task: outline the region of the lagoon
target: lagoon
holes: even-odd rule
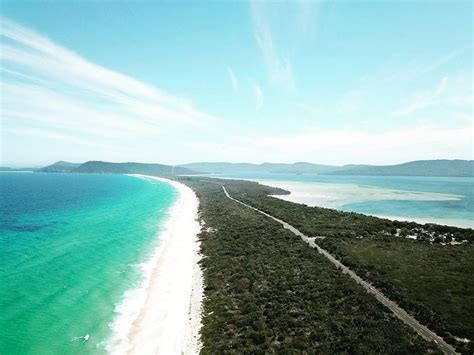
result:
[[[290,201],[307,205],[331,208],[400,220],[407,220],[422,223],[435,223],[474,229],[474,178],[466,177],[459,178],[447,177],[416,177],[394,176],[333,176],[327,175],[268,173],[241,173],[239,174],[213,174],[212,177],[241,179],[255,181],[270,186],[282,188],[291,192],[291,194],[277,197]]]

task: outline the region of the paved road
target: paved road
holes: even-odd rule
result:
[[[400,319],[412,328],[425,339],[428,341],[434,341],[443,353],[448,354],[456,354],[455,350],[451,345],[447,343],[439,336],[425,326],[421,324],[414,318],[408,314],[405,310],[401,308],[394,302],[390,300],[377,289],[361,278],[354,272],[335,258],[333,255],[315,243],[315,238],[310,238],[286,222],[256,208],[246,204],[230,196],[225,187],[222,186],[225,195],[230,199],[246,207],[254,210],[282,224],[284,228],[289,230],[299,237],[313,248],[315,248],[344,273],[349,275],[352,279],[362,286],[370,293],[374,295],[376,299],[388,308]]]

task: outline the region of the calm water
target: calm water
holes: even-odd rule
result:
[[[114,336],[112,326],[120,317],[120,312],[127,312],[123,303],[125,291],[139,287],[141,272],[140,263],[144,262],[159,242],[158,234],[169,214],[170,208],[177,197],[177,192],[172,186],[160,182],[119,175],[45,174],[38,173],[0,173],[0,330],[0,354],[47,354],[82,353],[86,352],[103,353],[109,339]],[[88,342],[82,337],[89,333]]]
[[[465,227],[474,227],[474,178],[420,177],[355,176],[325,176],[304,174],[300,175],[292,174],[240,174],[212,175],[216,177],[222,177],[246,179],[284,188],[292,192],[293,201],[313,205],[380,216],[387,216],[424,222],[432,222]]]

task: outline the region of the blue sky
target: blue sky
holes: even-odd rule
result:
[[[1,7],[1,163],[5,165],[46,164],[60,159],[78,162],[90,160],[162,162],[172,164],[200,161],[296,162],[303,161],[332,164],[360,163],[387,164],[420,159],[450,158],[473,159],[473,6],[470,1],[419,1],[235,2],[157,2],[107,1],[103,2],[3,1]]]

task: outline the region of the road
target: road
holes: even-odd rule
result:
[[[387,298],[384,294],[369,283],[365,281],[354,272],[335,258],[331,253],[322,248],[315,242],[315,238],[310,238],[288,223],[271,215],[234,198],[230,196],[224,185],[222,188],[227,198],[246,207],[254,210],[274,220],[283,225],[284,228],[289,230],[311,246],[313,248],[315,248],[340,270],[351,277],[356,282],[365,288],[370,293],[381,303],[389,309],[400,319],[406,324],[412,328],[421,336],[426,340],[430,342],[435,342],[441,351],[446,354],[457,354],[452,346],[444,341],[445,340],[420,323],[403,309],[399,307],[396,303]]]

